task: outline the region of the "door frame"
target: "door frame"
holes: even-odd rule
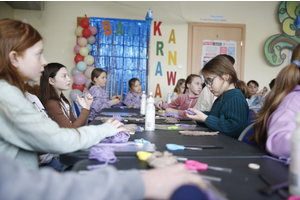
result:
[[[240,60],[241,58],[241,62],[240,66],[238,66],[240,70],[240,74],[238,74],[239,78],[239,79],[243,80],[244,78],[244,70],[245,50],[245,43],[246,25],[244,24],[233,24],[213,23],[207,23],[195,22],[193,23],[188,23],[188,47],[187,66],[187,72],[188,76],[191,72],[192,70],[192,61],[193,37],[193,28],[196,27],[214,27],[223,28],[221,27],[228,28],[240,28],[241,30],[242,35],[240,36],[242,37],[241,42],[242,40],[241,49],[241,55]]]

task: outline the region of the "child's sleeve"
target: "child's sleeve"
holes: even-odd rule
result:
[[[209,115],[208,116],[204,122],[208,128],[219,131],[229,136],[236,138],[238,138],[239,134],[247,127],[248,121],[248,117],[249,109],[246,103],[243,103],[241,99],[237,97],[232,97],[229,101],[225,102],[225,103],[222,107],[219,116]]]
[[[164,109],[171,108],[177,109],[180,105],[181,99],[182,98],[178,98],[176,99],[172,102],[168,104],[168,103],[163,102],[162,108]]]
[[[110,108],[113,104],[109,99],[107,93],[103,89],[99,87],[99,88],[94,87],[89,90],[89,91],[91,95],[92,95],[94,99],[90,109],[97,113],[101,111],[102,109],[106,108]]]
[[[70,119],[67,118],[63,112],[58,102],[54,100],[48,100],[46,103],[45,107],[47,112],[49,116],[53,121],[57,122],[60,127],[69,128],[77,128],[82,126],[85,125],[86,122],[90,113],[90,111],[85,109],[82,109],[81,113],[77,119],[74,118],[73,114],[70,109]]]
[[[133,104],[131,101],[132,97],[132,96],[129,91],[128,91],[124,99],[123,103],[127,106]]]
[[[178,98],[178,94],[177,93],[173,93],[171,97],[171,102],[172,102],[176,99]]]

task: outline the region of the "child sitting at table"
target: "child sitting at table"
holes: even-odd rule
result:
[[[162,100],[158,102],[157,101],[156,107],[158,108],[162,108],[166,109],[166,112],[175,113],[180,115],[178,116],[185,118],[186,116],[185,110],[188,110],[189,108],[193,108],[197,101],[199,95],[202,89],[202,81],[201,76],[194,74],[190,74],[187,78],[185,82],[185,89],[183,93],[176,100],[171,103],[166,103]],[[175,108],[177,108],[180,107],[179,111]],[[189,90],[188,91],[188,92],[185,91]]]
[[[183,93],[185,89],[185,79],[182,78],[178,80],[171,96],[171,102],[172,102],[177,98],[178,98],[179,95],[183,94]]]
[[[275,156],[289,158],[291,151],[291,137],[297,126],[294,120],[297,113],[300,109],[300,43],[295,48],[292,55],[292,63],[283,68],[279,73],[276,78],[275,84],[270,92],[267,96],[264,105],[259,112],[254,125],[254,135],[248,140],[254,141],[261,146],[265,145],[268,152]]]
[[[189,109],[196,114],[192,115],[187,114],[187,117],[197,121],[197,123],[206,125],[209,129],[215,130],[237,139],[242,131],[247,127],[248,123],[249,108],[246,100],[246,96],[248,96],[248,92],[247,87],[244,81],[238,79],[236,72],[227,54],[226,56],[221,54],[215,57],[208,62],[203,68],[201,72],[205,79],[205,84],[216,97],[218,97],[214,102],[210,111],[206,111],[202,112],[198,110],[194,109]]]
[[[104,70],[99,68],[95,68],[92,72],[91,74],[91,78],[92,82],[90,84],[88,88],[89,93],[91,94],[94,99],[92,104],[91,105],[91,112],[88,118],[89,121],[93,120],[100,111],[105,108],[109,108],[113,105],[117,105],[121,102],[122,96],[120,95],[116,95],[112,97],[109,99],[107,92],[103,89],[105,87],[107,80],[107,72]]]
[[[81,112],[78,118],[76,119],[73,114],[70,108],[70,104],[66,97],[64,96],[63,92],[69,89],[71,79],[68,74],[67,70],[65,66],[59,63],[49,63],[44,69],[44,71],[40,79],[40,86],[39,95],[40,99],[46,110],[50,118],[54,121],[58,123],[60,127],[71,128],[77,128],[85,125],[87,121],[88,117],[90,113],[90,107],[93,101],[92,97],[89,93],[83,98],[77,98],[79,104],[82,108]]]
[[[249,108],[256,108],[260,109],[262,106],[265,98],[265,94],[268,92],[268,88],[266,87],[264,87],[262,91],[258,92],[259,86],[258,82],[254,80],[249,80],[247,84],[249,93],[250,94],[249,97],[248,102]]]
[[[136,78],[133,78],[129,80],[129,89],[124,99],[123,104],[125,104],[127,106],[131,106],[135,108],[139,108],[140,106],[141,97],[142,93],[142,89],[140,81]]]

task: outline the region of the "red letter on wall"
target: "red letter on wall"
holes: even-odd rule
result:
[[[112,30],[110,26],[110,22],[108,21],[102,21],[102,24],[105,36],[110,35],[112,34]]]
[[[160,86],[160,84],[157,84],[154,97],[155,99],[158,95],[161,99],[162,98]]]
[[[160,37],[161,35],[160,27],[158,26],[160,26],[162,22],[160,22],[162,21],[158,22],[158,25],[156,21],[154,21],[154,35],[155,37],[156,33],[157,30]]]
[[[169,71],[167,71],[167,78],[168,84],[169,86],[171,81],[172,81],[172,85],[175,85],[176,75],[176,70],[174,73],[174,77],[173,75],[173,71],[172,73],[171,71],[169,76]]]

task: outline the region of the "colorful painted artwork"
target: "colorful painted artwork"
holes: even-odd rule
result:
[[[264,50],[265,56],[267,60],[270,64],[274,66],[278,66],[282,64],[286,58],[286,54],[282,53],[282,49],[287,49],[292,50],[300,41],[300,6],[300,2],[290,1],[284,1],[280,3],[278,10],[278,19],[281,26],[282,34],[278,34],[274,35],[267,39],[264,46]]]

